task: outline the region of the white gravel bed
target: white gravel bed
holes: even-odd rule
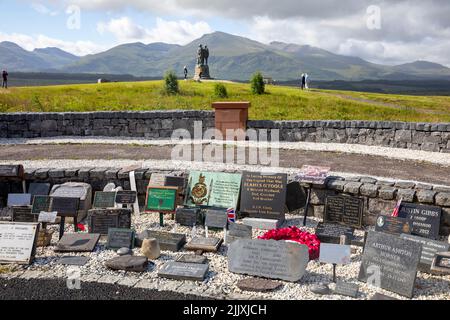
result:
[[[39,144],[112,144],[150,146],[165,146],[177,144],[220,144],[257,147],[258,146],[292,150],[319,151],[335,152],[367,155],[385,157],[393,159],[421,161],[441,165],[450,166],[450,153],[431,152],[427,151],[364,145],[354,144],[325,143],[303,142],[242,142],[211,140],[179,140],[173,141],[169,139],[163,140],[156,140],[145,138],[113,137],[88,137],[74,136],[72,137],[57,137],[21,139],[0,139],[0,145]]]
[[[282,281],[282,288],[270,293],[261,293],[243,292],[236,286],[237,280],[249,277],[228,272],[227,257],[227,246],[223,245],[218,253],[205,253],[209,261],[209,272],[206,279],[202,282],[168,280],[157,276],[157,271],[163,263],[174,260],[179,253],[188,253],[183,250],[179,252],[162,251],[161,258],[154,260],[155,266],[142,273],[109,270],[104,265],[105,261],[118,255],[114,251],[105,249],[105,239],[101,239],[93,253],[70,253],[62,254],[53,252],[54,246],[38,248],[35,261],[29,267],[17,266],[16,270],[26,269],[36,271],[45,271],[40,277],[51,277],[66,278],[68,269],[78,268],[81,274],[81,290],[83,281],[95,281],[102,276],[110,276],[114,282],[129,278],[134,282],[136,278],[140,280],[147,280],[145,287],[211,296],[222,299],[230,298],[289,300],[346,300],[351,298],[338,295],[316,295],[310,292],[310,287],[319,282],[331,283],[332,273],[332,266],[313,261],[309,262],[306,273],[300,281],[293,283]],[[413,299],[422,300],[450,300],[450,276],[441,277],[418,272],[416,286]],[[407,299],[396,294],[381,289],[375,288],[357,280],[360,265],[362,248],[352,247],[357,251],[352,254],[351,264],[337,267],[337,278],[345,281],[358,284],[360,288],[359,300],[369,299],[374,293],[379,292],[400,299]],[[159,214],[140,214],[133,217],[133,227],[138,232],[149,229],[186,234],[188,242],[193,235],[192,228],[176,225],[168,214],[165,218],[165,227],[159,227]],[[78,255],[91,257],[85,266],[79,267],[56,265],[57,258],[65,255]],[[300,226],[302,219],[301,215],[287,215],[287,225],[295,225]],[[314,218],[309,218],[306,227],[301,229],[313,232],[319,220]],[[51,226],[55,231],[52,241],[52,245],[56,244],[58,240],[57,226]],[[210,231],[210,236],[223,237],[223,231]],[[263,234],[263,230],[254,230],[253,238]],[[197,227],[196,235],[204,235],[204,229]],[[134,255],[140,255],[140,248],[134,248]],[[356,235],[361,238],[363,232],[357,230]],[[66,232],[70,232],[72,227],[68,227]]]

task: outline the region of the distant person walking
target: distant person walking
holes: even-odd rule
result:
[[[2,73],[2,88],[6,88],[7,90],[8,86],[7,83],[8,79],[8,75],[9,75],[7,71],[5,70],[3,70]]]
[[[301,89],[304,90],[306,85],[306,78],[305,74],[302,74],[301,77]]]
[[[188,72],[187,66],[184,66],[184,79],[187,80]]]

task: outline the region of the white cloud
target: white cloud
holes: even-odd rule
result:
[[[0,41],[10,41],[15,43],[27,50],[31,51],[37,48],[56,47],[76,55],[80,56],[84,55],[97,53],[106,50],[108,47],[96,44],[90,41],[76,41],[74,42],[51,38],[47,36],[41,34],[32,36],[23,34],[15,33],[8,34],[0,32]]]
[[[56,16],[59,15],[59,12],[50,10],[49,8],[44,5],[40,3],[33,2],[31,5],[32,8],[37,12],[44,15]]]
[[[112,34],[121,42],[126,42],[139,41],[148,43],[155,42],[164,42],[176,44],[185,44],[207,33],[211,33],[213,31],[208,23],[202,21],[194,23],[185,20],[173,21],[168,21],[161,18],[156,18],[156,26],[151,30],[136,24],[128,17],[123,17],[116,19],[112,19],[108,22],[99,22],[97,25],[97,31],[101,34],[108,32]]]

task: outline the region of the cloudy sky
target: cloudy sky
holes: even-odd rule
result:
[[[139,41],[146,43],[161,41],[170,43],[185,44],[207,33],[221,31],[243,36],[266,43],[278,41],[316,46],[340,54],[355,55],[376,63],[396,64],[418,60],[434,61],[450,67],[450,1],[446,0],[339,0],[146,0],[0,0],[0,41],[12,41],[29,50],[42,47],[55,46],[72,53],[82,55],[99,52],[119,44]]]

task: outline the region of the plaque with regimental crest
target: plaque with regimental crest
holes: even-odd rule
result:
[[[326,222],[342,224],[348,226],[360,229],[362,228],[363,216],[363,212],[364,200],[360,198],[346,195],[339,195],[335,196],[327,196],[325,205],[324,220]]]
[[[0,222],[0,263],[32,264],[35,254],[39,229],[39,224],[35,223],[4,222],[3,222]]]

